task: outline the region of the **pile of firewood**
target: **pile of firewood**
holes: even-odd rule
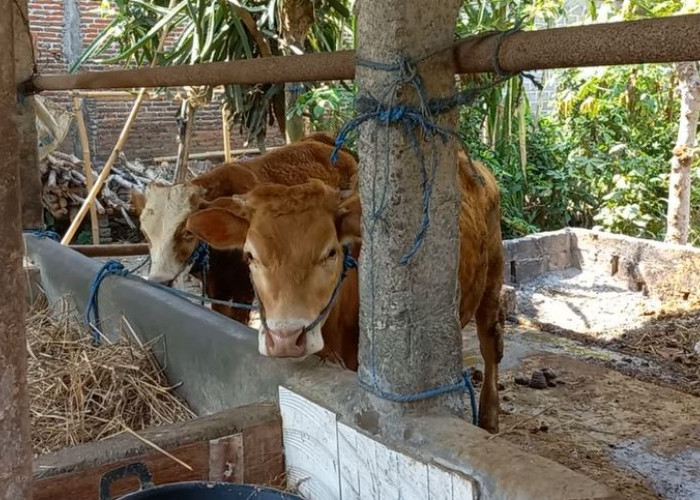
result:
[[[54,151],[40,165],[43,186],[42,199],[44,206],[56,220],[72,219],[83,203],[88,193],[83,161],[74,156]],[[148,183],[155,181],[168,183],[165,179],[171,175],[161,167],[146,166],[137,161],[131,162],[122,154],[119,162],[113,166],[109,175],[95,202],[96,207],[99,215],[118,216],[126,221],[133,229],[135,226],[129,213],[130,194],[132,190],[143,191]],[[93,169],[93,182],[97,179],[99,173]]]

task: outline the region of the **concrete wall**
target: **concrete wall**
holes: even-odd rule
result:
[[[544,273],[572,267],[607,274],[615,277],[632,291],[641,291],[665,300],[689,301],[695,303],[700,301],[700,249],[691,247],[585,229],[570,228],[564,230],[535,234],[516,239],[504,241],[505,262],[504,267],[505,282],[511,285],[528,281]]]

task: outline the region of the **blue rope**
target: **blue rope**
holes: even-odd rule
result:
[[[191,265],[190,272],[201,272],[204,274],[209,269],[210,255],[209,245],[203,241],[200,241],[195,248],[193,252],[188,259],[186,265]]]
[[[39,239],[44,239],[48,238],[56,241],[60,241],[61,237],[57,232],[52,231],[48,230],[32,229],[24,229],[23,232],[25,234],[31,234],[35,235]]]
[[[240,303],[232,301],[220,300],[196,295],[185,291],[172,288],[153,281],[145,280],[135,274],[150,261],[150,257],[146,257],[139,265],[132,269],[127,269],[119,262],[115,260],[109,260],[99,269],[91,284],[85,314],[85,322],[90,329],[93,345],[97,346],[101,344],[101,339],[98,294],[101,285],[106,276],[110,275],[114,275],[126,278],[131,277],[137,278],[143,282],[172,294],[181,298],[223,305],[230,307],[251,310],[258,310],[255,305]],[[208,257],[200,262],[208,262]]]
[[[432,398],[451,393],[460,392],[466,392],[469,394],[473,424],[477,426],[478,418],[475,390],[471,381],[470,372],[466,369],[457,381],[436,387],[420,392],[401,394],[385,391],[379,388],[376,384],[372,385],[360,381],[360,386],[379,397],[393,402],[406,403],[411,403],[421,401]]]
[[[99,315],[98,294],[100,285],[106,276],[111,275],[115,275],[125,277],[130,273],[120,262],[113,260],[109,260],[101,267],[94,278],[90,288],[87,305],[85,312],[85,320],[86,324],[90,330],[91,335],[94,346],[99,346],[101,342],[101,333],[99,329],[101,323]]]
[[[392,64],[358,59],[356,65],[391,73],[392,77],[379,99],[369,95],[360,95],[356,100],[356,117],[345,123],[337,135],[331,161],[336,164],[340,149],[344,146],[349,134],[355,131],[364,123],[371,120],[383,126],[387,143],[389,139],[391,126],[397,126],[405,134],[411,149],[418,159],[421,188],[422,217],[411,246],[399,259],[399,265],[408,265],[421,248],[430,226],[430,208],[434,182],[439,164],[438,151],[433,141],[431,156],[432,165],[428,167],[428,161],[419,145],[419,133],[428,138],[439,138],[445,143],[452,138],[460,138],[459,132],[438,124],[435,118],[461,106],[471,104],[485,91],[497,86],[517,75],[503,71],[499,64],[498,55],[502,40],[516,30],[497,34],[499,38],[493,59],[493,63],[497,78],[485,85],[466,89],[447,97],[430,99],[413,61],[402,55]],[[424,391],[406,394],[399,394],[383,390],[380,386],[376,371],[375,342],[370,342],[369,382],[360,380],[360,385],[381,398],[397,402],[415,402],[454,392],[469,392],[473,423],[477,425],[478,417],[475,392],[468,372],[464,372],[459,380]],[[373,200],[368,208],[369,216],[363,231],[370,262],[374,251],[374,232],[388,204],[389,194],[388,148],[387,147],[382,189],[378,187],[376,168],[372,180]],[[407,85],[412,86],[418,98],[418,105],[412,105],[396,103],[400,87]],[[368,269],[369,287],[373,296],[369,306],[370,323],[374,325],[375,306],[374,293],[375,269],[370,265]],[[376,144],[374,150],[377,156],[379,148]],[[378,141],[378,131],[374,139]]]

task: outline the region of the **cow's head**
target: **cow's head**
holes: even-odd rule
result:
[[[187,268],[191,256],[198,242],[198,237],[186,228],[187,218],[203,204],[202,198],[204,191],[202,187],[188,183],[169,186],[153,183],[147,187],[145,194],[132,193],[132,207],[139,215],[141,229],[149,244],[151,266],[148,280],[169,284]]]
[[[304,184],[289,186],[270,184],[260,186],[244,195],[217,201],[216,206],[196,212],[187,220],[187,229],[218,249],[242,249],[249,265],[252,281],[259,299],[262,319],[259,334],[259,352],[265,356],[302,358],[322,350],[325,345],[320,331],[325,319],[323,312],[329,304],[343,272],[343,246],[360,240],[360,205],[357,196],[344,200],[338,191],[317,180],[312,180]]]

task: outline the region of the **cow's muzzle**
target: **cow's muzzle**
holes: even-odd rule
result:
[[[306,334],[305,330],[300,328],[292,331],[277,331],[269,329],[265,329],[265,343],[268,355],[274,357],[290,357],[297,358],[306,355]]]

